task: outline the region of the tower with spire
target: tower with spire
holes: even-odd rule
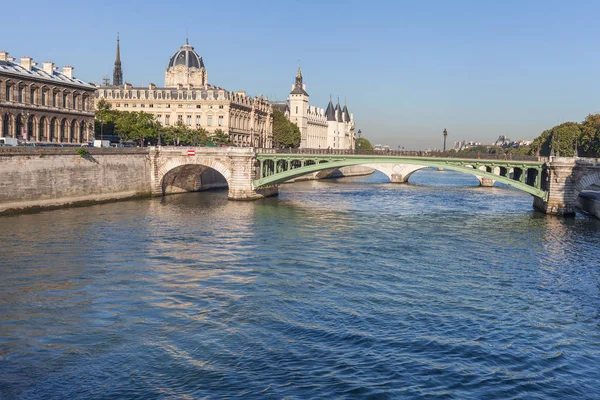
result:
[[[309,100],[309,96],[306,91],[306,87],[303,83],[303,76],[299,65],[294,84],[290,93],[289,102],[289,119],[297,125],[301,134],[301,140],[300,147],[304,148],[308,146],[307,140],[308,138],[308,122]]]
[[[294,83],[286,103],[282,104],[280,109],[290,121],[297,125],[301,134],[300,148],[328,149],[354,149],[354,120],[346,105],[342,108],[338,97],[335,107],[331,97],[326,109],[319,108],[309,104],[309,95],[306,91],[306,86],[303,82],[303,75],[299,66]]]
[[[115,59],[113,75],[113,85],[116,86],[122,86],[123,84],[123,76],[121,63],[120,56],[120,40],[119,35],[118,33],[117,38],[116,59]]]

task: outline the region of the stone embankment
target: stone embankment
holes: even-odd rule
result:
[[[151,196],[149,155],[146,148],[117,149],[73,148],[41,148],[17,147],[15,148],[0,148],[0,213],[12,212],[114,201],[129,198]],[[86,151],[81,155],[76,151]]]

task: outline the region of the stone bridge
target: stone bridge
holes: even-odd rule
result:
[[[155,196],[184,191],[193,191],[203,187],[203,183],[197,180],[208,168],[217,171],[223,178],[222,184],[228,186],[228,197],[233,200],[252,200],[278,194],[278,184],[320,171],[356,165],[367,166],[385,173],[393,183],[406,183],[411,174],[418,170],[430,167],[447,169],[477,176],[482,186],[491,186],[497,181],[531,194],[534,198],[534,207],[550,214],[573,215],[577,206],[578,194],[589,185],[600,183],[600,164],[598,159],[521,157],[517,159],[508,159],[486,155],[482,158],[447,157],[449,154],[426,155],[419,152],[396,152],[359,154],[353,151],[326,152],[321,150],[296,150],[292,152],[270,149],[237,148],[233,147],[188,149],[179,147],[164,147],[151,150],[152,192]]]

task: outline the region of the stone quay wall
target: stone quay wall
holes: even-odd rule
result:
[[[0,151],[0,214],[21,211],[105,202],[151,195],[149,153],[147,148],[117,149],[106,149],[84,148],[89,153],[84,157],[78,154],[75,148],[3,147]]]

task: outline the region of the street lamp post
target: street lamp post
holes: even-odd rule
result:
[[[448,134],[446,129],[444,129],[443,132],[443,139],[444,137],[443,146],[443,151],[445,154],[446,148],[446,142],[447,136]]]

